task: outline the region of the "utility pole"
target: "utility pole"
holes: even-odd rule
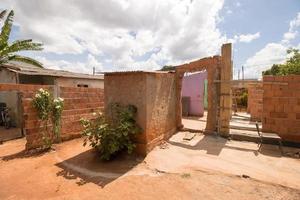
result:
[[[95,67],[93,67],[93,75],[95,75]]]
[[[242,80],[244,80],[244,66],[242,66]]]
[[[238,80],[240,80],[240,69],[238,69]]]

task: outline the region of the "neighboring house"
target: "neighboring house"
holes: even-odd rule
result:
[[[55,70],[51,69],[39,68],[27,65],[21,64],[11,64],[7,65],[0,66],[0,83],[38,84],[41,85],[54,85],[68,87],[81,87],[100,88],[104,88],[104,75],[92,75],[77,73],[70,72],[61,70]]]
[[[204,83],[207,78],[207,73],[205,70],[204,72],[200,72],[191,74],[188,74],[183,77],[182,88],[182,97],[188,99],[189,99],[188,105],[187,112],[188,115],[199,116],[203,116],[204,112],[204,107],[207,100],[207,89],[205,89],[205,84],[206,86],[208,85]]]
[[[0,83],[23,84],[53,85],[67,87],[79,87],[100,88],[104,88],[104,75],[92,75],[76,73],[66,71],[49,69],[41,68],[34,67],[29,65],[19,63],[17,64],[8,64],[0,66]],[[13,125],[17,127],[21,127],[21,116],[20,99],[17,92],[0,92],[0,102],[4,102],[11,109],[10,114],[12,118]]]

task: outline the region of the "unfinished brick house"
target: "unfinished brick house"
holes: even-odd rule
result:
[[[183,129],[182,120],[182,102],[181,104],[182,95],[181,91],[182,87],[182,80],[185,72],[207,71],[208,87],[208,115],[205,133],[209,134],[214,133],[219,133],[225,137],[229,136],[229,122],[231,114],[231,90],[230,85],[232,78],[231,44],[222,45],[221,56],[208,57],[178,66],[176,68],[175,72],[144,72],[140,71],[134,72],[117,72],[105,74],[105,110],[107,111],[109,103],[118,102],[122,104],[134,104],[138,109],[137,123],[143,128],[143,133],[137,138],[138,152],[144,155],[164,139],[167,139],[178,130]]]
[[[60,96],[66,99],[66,108],[63,113],[62,132],[62,137],[66,139],[78,136],[81,130],[78,125],[78,121],[82,116],[91,117],[92,112],[105,106],[106,112],[109,104],[115,102],[123,104],[134,104],[138,109],[137,121],[143,130],[141,135],[136,140],[138,146],[137,150],[140,154],[144,155],[163,140],[168,138],[178,130],[183,129],[182,120],[182,106],[181,102],[182,96],[182,80],[184,73],[189,72],[206,71],[208,83],[208,113],[205,134],[217,133],[225,137],[229,137],[229,123],[231,115],[231,104],[232,100],[231,93],[232,68],[231,51],[231,44],[225,44],[222,47],[220,56],[209,57],[181,65],[176,67],[175,72],[122,72],[106,73],[104,80],[105,84],[104,95],[101,88],[81,88],[52,86],[50,85],[46,87],[53,92],[55,96]],[[1,84],[0,91],[10,90],[8,91],[16,90],[22,93],[22,107],[25,118],[24,122],[26,131],[27,144],[27,148],[33,148],[39,146],[41,143],[37,128],[37,121],[31,103],[31,98],[35,91],[42,86],[38,85],[29,85],[17,84],[13,85],[5,84]]]

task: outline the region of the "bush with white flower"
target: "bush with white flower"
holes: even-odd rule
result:
[[[49,114],[51,110],[52,98],[51,94],[47,91],[42,88],[40,89],[39,89],[35,95],[35,96],[32,103],[33,103],[34,108],[38,111],[38,115],[39,119],[44,120],[48,120],[49,118]]]
[[[64,99],[63,99],[59,97],[55,99],[53,97],[50,92],[42,88],[37,91],[37,92],[34,97],[32,102],[33,106],[37,111],[39,119],[40,119],[43,124],[42,124],[41,128],[43,128],[42,133],[42,137],[44,144],[43,148],[47,149],[52,147],[53,134],[49,133],[48,126],[49,120],[51,120],[53,127],[52,132],[54,133],[56,141],[60,141],[60,137],[61,117],[64,106]]]
[[[61,117],[64,106],[64,99],[59,97],[58,98],[53,100],[52,113],[52,119],[53,127],[53,131],[55,135],[57,140],[60,140],[60,135],[61,121]]]

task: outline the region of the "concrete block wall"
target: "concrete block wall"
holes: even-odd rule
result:
[[[25,132],[26,139],[27,141],[26,145],[26,149],[30,149],[38,147],[42,145],[42,137],[40,131],[40,127],[41,125],[38,119],[36,111],[32,105],[32,98],[35,94],[37,90],[41,88],[46,89],[51,92],[55,96],[64,98],[65,104],[64,110],[62,114],[62,118],[61,137],[62,141],[67,140],[77,137],[79,137],[82,130],[82,127],[80,123],[81,118],[93,119],[95,117],[92,113],[103,110],[104,102],[104,90],[97,88],[82,88],[62,87],[43,85],[14,84],[0,84],[0,91],[16,91],[20,92],[22,97],[23,119],[23,129]],[[49,130],[53,130],[51,124],[49,121]]]
[[[264,76],[263,79],[263,104],[262,127],[263,131],[268,132],[275,132],[279,134],[284,140],[296,142],[300,142],[300,75],[290,75],[288,76]]]
[[[176,94],[175,73],[159,72],[117,72],[115,73],[111,73],[105,74],[105,112],[109,114],[110,104],[113,103],[119,103],[124,105],[128,105],[130,104],[136,106],[138,110],[137,118],[137,122],[143,131],[135,140],[137,144],[136,152],[141,155],[145,155],[157,145],[165,139],[169,138],[176,130]]]
[[[250,120],[253,121],[258,121],[260,122],[262,117],[263,103],[263,92],[264,92],[263,88],[262,83],[257,83],[249,85],[248,90],[248,102],[247,111],[250,115]]]

